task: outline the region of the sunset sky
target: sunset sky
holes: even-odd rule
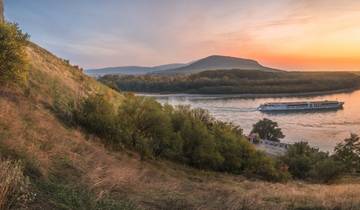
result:
[[[354,0],[250,0],[119,0],[5,0],[6,18],[12,21],[18,22],[23,29],[31,35],[33,41],[48,49],[54,53],[86,68],[128,65],[154,65],[195,60],[213,54],[217,54],[256,59],[264,65],[291,70],[360,70],[360,0]]]

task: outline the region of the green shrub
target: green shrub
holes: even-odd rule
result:
[[[107,101],[103,95],[94,95],[87,98],[80,103],[78,108],[75,107],[74,113],[76,122],[90,133],[95,134],[102,138],[105,144],[110,145],[114,149],[125,147],[138,152],[142,159],[153,158],[163,158],[198,168],[208,170],[223,171],[238,174],[246,174],[269,180],[280,180],[285,177],[287,172],[279,170],[276,163],[272,159],[257,151],[243,136],[242,129],[229,123],[226,123],[215,120],[207,111],[200,109],[191,109],[187,106],[181,106],[173,107],[169,105],[162,105],[151,98],[145,97],[140,97],[130,94],[126,94],[124,99],[119,107],[115,107]]]
[[[344,170],[344,168],[341,162],[333,160],[332,158],[326,158],[326,159],[318,161],[313,167],[309,173],[309,177],[317,181],[324,182],[329,182],[338,178],[343,174]]]
[[[74,110],[75,118],[79,125],[83,126],[88,132],[98,135],[99,137],[103,137],[107,139],[109,144],[116,144],[116,137],[117,135],[115,126],[116,126],[115,122],[116,116],[115,108],[112,104],[108,102],[104,96],[99,94],[95,94],[88,97],[80,102],[79,108]]]
[[[335,151],[334,158],[339,161],[342,162],[345,167],[345,171],[352,173],[356,172],[360,172],[360,138],[359,136],[355,134],[351,134],[350,138],[345,139],[344,142],[340,143],[335,147]]]
[[[117,127],[121,133],[122,141],[127,145],[139,151],[143,158],[146,156],[151,157],[170,156],[171,151],[169,150],[173,149],[176,135],[172,134],[170,117],[163,111],[163,107],[157,102],[154,99],[142,97],[137,97],[132,95],[128,95],[119,108],[117,118]]]
[[[223,158],[217,148],[216,141],[215,137],[209,133],[206,126],[198,120],[189,118],[184,120],[179,132],[181,137],[183,140],[183,154],[185,158],[187,163],[196,167],[206,169],[213,169],[215,170],[219,168],[223,161]]]
[[[14,82],[19,83],[23,83],[27,80],[28,74],[27,70],[26,53],[25,49],[29,36],[21,31],[17,24],[4,23],[0,23],[0,85],[9,84]]]
[[[339,177],[344,171],[342,166],[340,162],[334,160],[328,153],[322,152],[315,148],[310,147],[307,142],[299,142],[291,145],[287,152],[281,159],[289,168],[288,169],[292,176],[299,179],[305,179],[323,182],[328,182],[333,180]]]

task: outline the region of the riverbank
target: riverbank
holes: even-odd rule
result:
[[[328,91],[317,91],[313,92],[297,93],[280,93],[258,94],[202,94],[180,93],[175,93],[167,92],[153,93],[141,92],[135,93],[136,95],[143,96],[164,97],[174,96],[177,97],[185,97],[189,96],[194,97],[198,96],[201,97],[218,98],[222,99],[223,98],[230,98],[228,99],[235,98],[276,98],[297,97],[320,96],[337,94],[342,93],[350,93],[359,90],[360,88],[350,88],[348,89],[344,89]]]

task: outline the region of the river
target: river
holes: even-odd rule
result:
[[[209,110],[214,117],[220,120],[231,122],[242,127],[246,135],[251,131],[252,125],[262,118],[267,118],[277,122],[282,129],[286,137],[281,142],[292,143],[300,141],[307,141],[311,145],[319,148],[324,151],[332,152],[337,143],[342,141],[352,133],[360,134],[360,91],[355,91],[350,93],[342,93],[318,96],[298,97],[277,97],[255,98],[244,98],[240,96],[232,95],[204,95],[172,94],[165,95],[155,94],[141,94],[153,97],[161,103],[168,103],[172,105],[189,105],[194,108],[201,108]],[[263,113],[258,111],[257,108],[260,104],[268,102],[308,101],[311,100],[337,100],[345,102],[343,110],[315,112],[277,113]]]

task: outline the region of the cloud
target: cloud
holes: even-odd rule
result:
[[[57,54],[85,67],[94,67],[124,65],[154,65],[172,62],[182,62],[192,60],[212,54],[222,54],[255,58],[270,64],[278,62],[282,56],[287,59],[296,60],[295,56],[307,58],[316,58],[316,54],[322,53],[326,57],[337,57],[335,53],[340,53],[351,60],[360,50],[356,48],[360,43],[357,28],[360,28],[360,2],[353,0],[342,1],[334,0],[271,0],[266,2],[259,0],[249,1],[219,0],[184,0],[180,1],[170,0],[109,0],[105,1],[95,0],[65,0],[61,1],[49,0],[18,0],[9,2],[6,6],[8,18],[17,22],[28,32],[32,35],[32,40],[44,46]],[[286,66],[284,62],[275,65]]]

